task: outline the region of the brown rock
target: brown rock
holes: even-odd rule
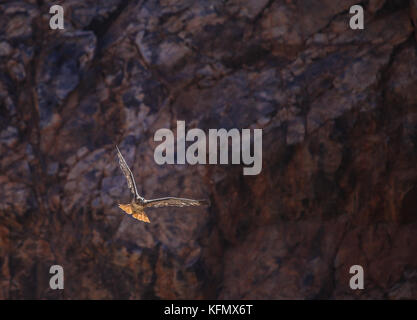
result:
[[[348,8],[357,1],[308,1],[309,5],[294,1],[186,1],[180,0],[133,2],[116,0],[87,2],[72,0],[65,3],[66,29],[57,33],[49,29],[47,4],[33,1],[4,2],[0,6],[0,28],[5,31],[0,42],[0,264],[0,299],[201,299],[416,299],[417,164],[417,91],[416,18],[416,1],[368,1],[364,30],[350,30]],[[157,165],[152,155],[157,144],[152,137],[160,127],[175,130],[177,120],[185,120],[188,129],[233,128],[263,128],[263,169],[259,176],[243,176],[240,165]],[[114,145],[119,145],[135,176],[140,193],[147,198],[170,196],[211,199],[210,208],[169,208],[149,210],[150,224],[143,224],[120,211],[117,205],[131,199],[115,155]],[[49,267],[55,263],[65,267],[65,290],[61,292],[49,290]],[[351,265],[361,264],[365,272],[365,289],[353,291],[349,286]]]

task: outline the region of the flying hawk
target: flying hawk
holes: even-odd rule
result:
[[[116,146],[118,158],[119,158],[119,164],[122,171],[127,180],[128,186],[133,196],[130,204],[119,204],[119,206],[123,211],[137,219],[145,222],[150,223],[149,218],[144,211],[145,208],[152,207],[156,208],[163,207],[172,206],[179,207],[192,206],[209,205],[209,202],[206,200],[197,200],[182,198],[169,197],[147,200],[140,196],[138,193],[135,181],[133,175],[120,151],[118,147]]]

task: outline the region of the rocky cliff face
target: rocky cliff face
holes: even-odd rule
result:
[[[349,30],[349,8],[358,1],[304,1],[238,0],[60,1],[65,10],[65,30],[49,30],[49,1],[2,1],[0,16],[0,299],[43,298],[76,299],[174,299],[209,298],[213,299],[350,298],[417,298],[417,45],[416,41],[417,1],[365,0],[365,30]],[[257,176],[243,176],[241,165],[157,165],[153,159],[155,130],[162,128],[175,129],[177,120],[185,120],[187,128],[263,128],[263,171]],[[118,144],[136,177],[140,191],[148,198],[168,195],[211,199],[211,208],[150,210],[151,224],[144,224],[122,213],[116,203],[130,201],[130,195],[119,169],[113,145]],[[55,263],[64,266],[65,290],[49,290],[49,267]],[[366,289],[353,291],[349,287],[351,265],[363,265]]]

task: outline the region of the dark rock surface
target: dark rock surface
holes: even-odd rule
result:
[[[179,0],[141,1],[60,1],[65,9],[65,30],[49,30],[49,1],[1,1],[0,7],[0,299],[46,298],[75,299],[223,298],[230,299],[331,298],[386,299],[417,298],[417,81],[417,1],[365,0],[365,30],[349,30],[349,7],[358,1]],[[185,120],[188,128],[263,128],[263,170],[259,176],[243,176],[241,166],[157,165],[153,158],[153,133],[160,128],[175,128],[177,120]],[[139,188],[147,198],[169,195],[211,199],[211,208],[161,209],[150,212],[151,224],[143,224],[122,213],[116,203],[129,201],[130,196],[118,166],[114,146],[118,143],[135,175]],[[65,267],[65,291],[49,290],[49,267],[55,263]],[[365,270],[365,290],[352,291],[349,287],[349,267],[359,263]]]

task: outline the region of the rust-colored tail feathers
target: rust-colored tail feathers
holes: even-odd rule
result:
[[[149,217],[143,211],[137,212],[133,212],[132,208],[130,204],[119,204],[118,206],[126,213],[133,216],[135,219],[148,223],[150,223]]]

